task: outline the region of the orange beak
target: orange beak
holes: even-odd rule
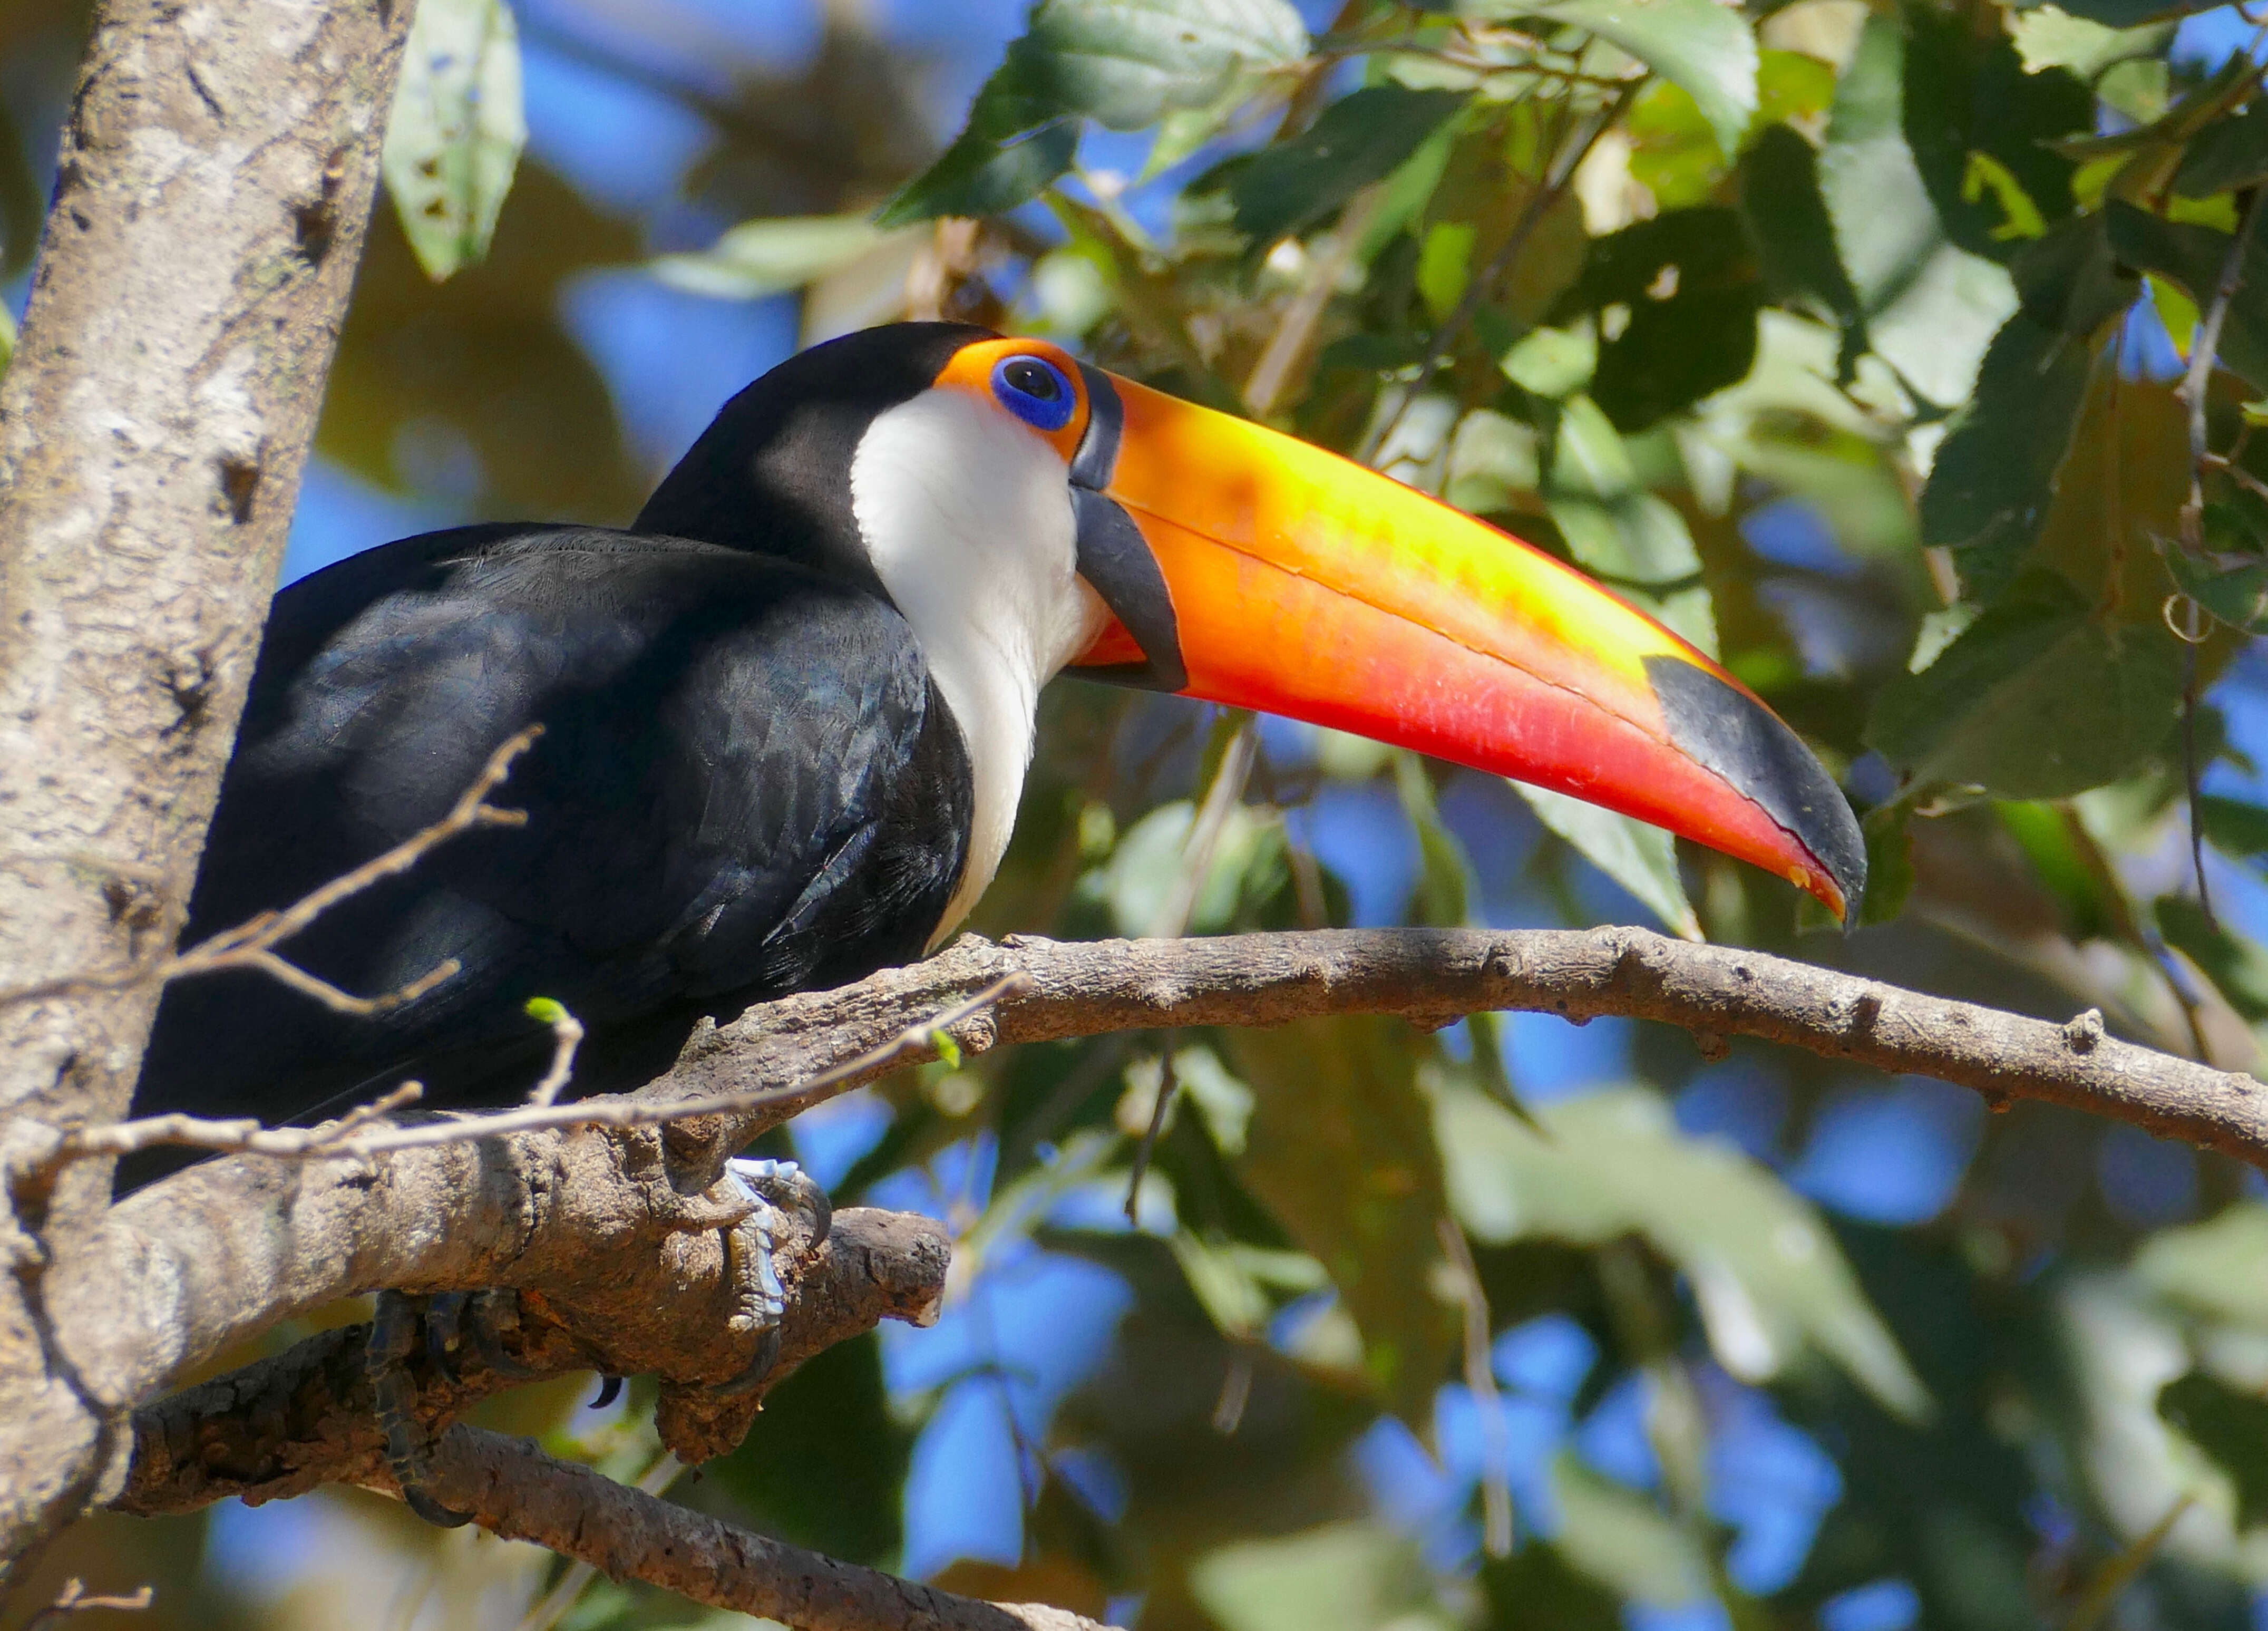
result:
[[[1261,426],[1182,402],[1093,368],[1083,368],[1091,417],[1071,472],[1081,524],[1081,568],[1117,617],[1078,663],[1093,674],[1325,725],[1574,796],[1650,823],[1785,876],[1847,921],[1864,891],[1866,849],[1848,803],[1802,742],[1738,680],[1662,625],[1541,550],[1365,468]]]

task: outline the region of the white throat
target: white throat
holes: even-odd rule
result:
[[[933,947],[960,924],[991,881],[1009,840],[1032,750],[1039,690],[1100,631],[1106,612],[1076,572],[1076,530],[1063,459],[1041,436],[959,390],[934,388],[877,417],[860,442],[850,470],[852,511],[880,581],[915,634],[967,747],[974,784],[974,819],[965,869],[930,942]]]

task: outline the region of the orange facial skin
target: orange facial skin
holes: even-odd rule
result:
[[[1191,696],[1329,726],[1554,790],[1659,825],[1786,877],[1841,916],[1851,904],[1821,858],[1750,794],[1675,737],[1646,662],[1686,664],[1723,683],[1733,707],[1770,712],[1724,669],[1650,617],[1535,548],[1350,461],[1257,425],[1117,380],[1124,426],[1108,492],[1132,518],[1157,557],[1171,597]],[[1116,624],[1079,660],[1091,665],[1128,661],[1135,643]],[[1062,435],[1086,424],[1086,402]]]

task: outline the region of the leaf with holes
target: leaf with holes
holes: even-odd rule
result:
[[[1092,118],[1116,130],[1142,129],[1177,113],[1213,112],[1253,71],[1295,64],[1307,54],[1307,33],[1287,0],[1041,0],[1027,28],[978,93],[962,132],[935,163],[888,201],[876,218],[886,228],[942,215],[985,216],[1009,210],[1031,199],[1069,168],[1076,151],[1081,119]]]
[[[1518,6],[1520,13],[1543,16],[1598,34],[1687,92],[1707,122],[1726,157],[1734,156],[1758,104],[1759,52],[1753,29],[1739,11],[1707,0],[1554,0],[1550,4]],[[1511,6],[1486,6],[1470,9],[1506,11]]]
[[[424,270],[437,282],[484,259],[526,138],[518,34],[505,0],[423,0],[411,27],[382,152],[383,175],[406,235]]]
[[[1263,247],[1344,207],[1357,192],[1394,173],[1466,105],[1463,94],[1447,91],[1421,91],[1386,84],[1360,90],[1326,108],[1309,129],[1288,141],[1264,150],[1240,169],[1229,185],[1238,229]]]

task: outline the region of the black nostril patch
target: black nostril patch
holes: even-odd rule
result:
[[[1679,748],[1751,799],[1801,842],[1835,881],[1845,897],[1846,919],[1855,915],[1864,893],[1867,868],[1864,838],[1847,801],[1815,756],[1783,721],[1749,696],[1695,664],[1673,656],[1651,655],[1642,659],[1650,684],[1661,705],[1673,740]]]

